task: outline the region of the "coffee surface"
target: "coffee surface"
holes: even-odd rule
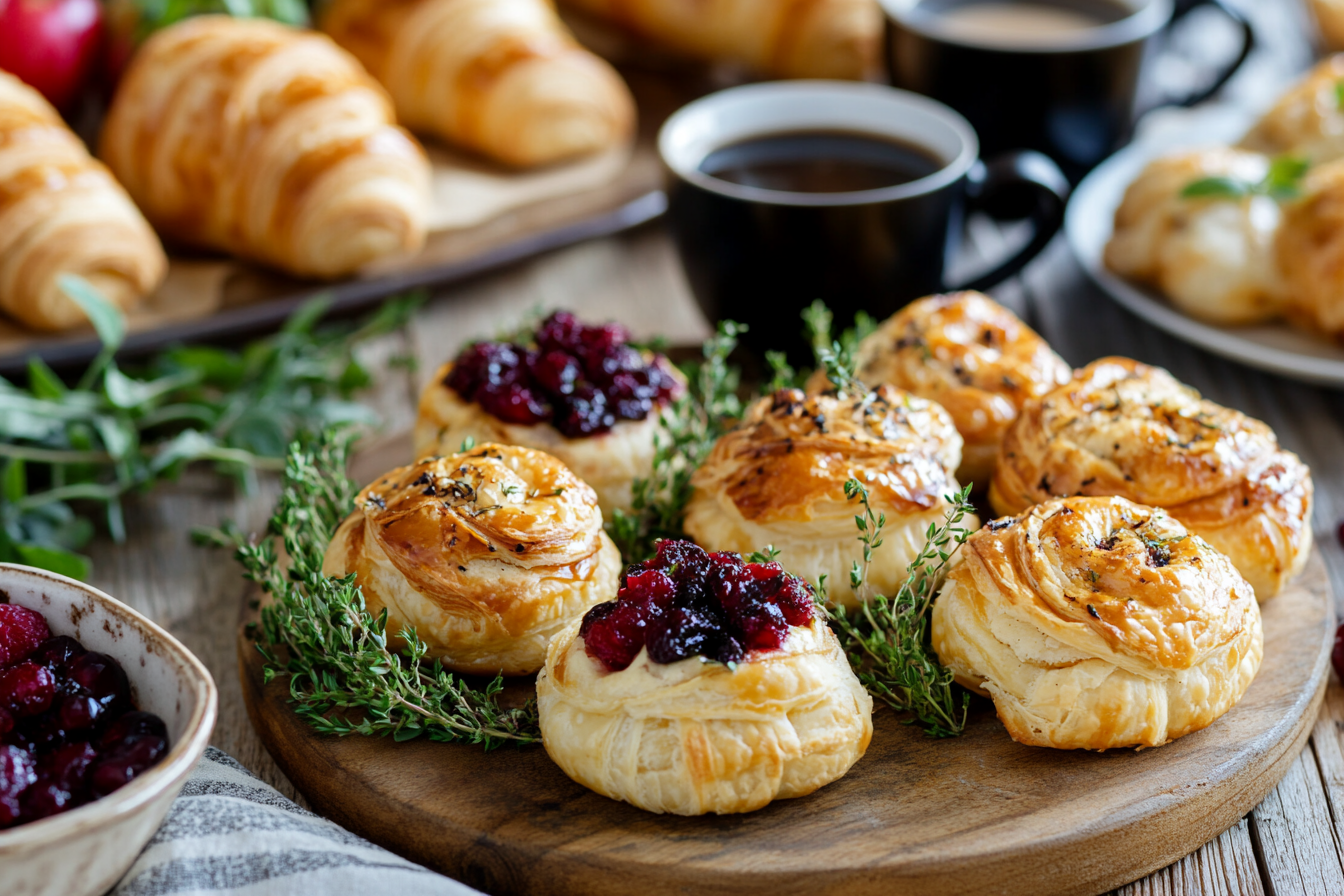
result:
[[[941,8],[935,13],[939,32],[948,38],[998,46],[1036,45],[1058,41],[1063,42],[1122,17],[1125,11],[1108,2],[1082,2],[1064,5],[1006,0],[996,2],[971,2]]]
[[[945,166],[928,149],[879,135],[836,131],[809,131],[776,134],[758,137],[715,150],[699,166],[703,172],[721,180],[745,186],[795,193],[844,193],[873,190],[908,183],[934,173]]]

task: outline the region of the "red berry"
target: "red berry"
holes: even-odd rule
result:
[[[152,736],[167,740],[166,726],[162,719],[151,713],[140,711],[132,711],[124,714],[111,723],[104,732],[98,743],[99,748],[106,750],[114,747],[121,742],[133,737]]]
[[[96,797],[108,795],[123,786],[158,762],[167,751],[167,742],[165,737],[145,734],[133,736],[121,742],[104,757],[94,762],[89,773],[89,782],[91,791]]]
[[[51,704],[56,692],[56,680],[50,670],[33,662],[25,662],[0,672],[0,704],[4,704],[13,714],[20,717],[36,715],[47,710]]]
[[[0,745],[0,828],[7,827],[19,819],[22,809],[22,799],[25,793],[37,780],[36,765],[31,753],[12,745]]]
[[[1333,666],[1337,675],[1344,682],[1344,624],[1341,624],[1337,629],[1331,656]]]
[[[100,653],[88,652],[77,657],[69,663],[68,672],[69,678],[91,696],[106,706],[114,702],[123,701],[129,699],[129,686],[123,669],[117,661],[111,657]]]
[[[70,661],[76,657],[86,652],[79,642],[69,636],[56,636],[42,643],[29,658],[33,662],[45,666],[54,673],[59,675],[65,671]]]
[[[1341,522],[1338,529],[1337,533],[1337,537],[1341,544],[1344,545],[1344,522]]]
[[[35,820],[61,813],[85,802],[87,798],[87,779],[92,765],[98,757],[92,746],[85,741],[60,746],[39,763],[37,783],[25,794],[23,812],[24,820]]]
[[[0,707],[0,738],[3,738],[13,730],[15,726],[15,720],[13,714],[7,709]]]
[[[0,604],[0,667],[12,665],[24,660],[51,636],[45,620],[38,612],[13,604]]]
[[[617,671],[627,668],[631,664],[645,644],[645,625],[640,608],[631,603],[614,601],[593,607],[585,617],[581,630],[587,654],[601,662],[608,670]]]

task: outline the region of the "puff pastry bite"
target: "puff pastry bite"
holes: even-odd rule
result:
[[[957,477],[986,489],[998,455],[998,446],[1007,427],[1015,418],[1025,401],[1071,379],[1072,369],[1038,335],[1007,309],[979,292],[964,292],[920,298],[889,318],[859,344],[855,358],[857,379],[869,384],[886,383],[936,403],[948,411],[964,442]],[[818,370],[808,384],[810,390],[824,390],[827,386],[825,370]]]
[[[1314,487],[1310,472],[1297,456],[1279,447],[1273,430],[1261,422],[1207,400],[1163,370],[1123,358],[1105,358],[1079,371],[1071,382],[1029,403],[1007,434],[988,498],[996,514],[1011,515],[1060,495],[1115,495],[1165,510],[1228,557],[1262,600],[1273,596],[1305,565],[1312,543],[1310,520]]]
[[[536,685],[541,729],[547,754],[573,779],[596,792],[652,812],[686,815],[749,812],[778,799],[803,796],[840,777],[864,754],[872,734],[872,701],[855,676],[837,640],[814,607],[810,587],[773,563],[744,563],[737,554],[708,554],[689,542],[663,541],[655,558],[629,569],[617,600],[596,607],[552,642]]]
[[[1340,106],[1337,84],[1344,80],[1344,53],[1324,60],[1281,96],[1275,104],[1244,137],[1241,144],[1244,148],[1271,155],[1288,154],[1299,156],[1318,164],[1344,157],[1344,111]]]
[[[663,356],[638,351],[628,344],[630,334],[617,323],[588,327],[566,312],[555,312],[524,342],[479,342],[465,348],[455,361],[443,365],[421,394],[414,440],[417,457],[455,452],[466,438],[527,446],[551,453],[596,490],[604,514],[631,508],[633,479],[650,476],[662,409],[685,389],[682,377]]]
[[[395,124],[390,99],[353,57],[322,35],[264,20],[200,15],[156,32],[137,52],[114,97],[100,138],[100,153],[154,226],[177,242],[230,252],[302,276],[336,278],[382,257],[414,251],[424,243],[431,170],[422,149]]]
[[[1269,171],[1270,159],[1257,153],[1222,147],[1188,151],[1162,157],[1150,163],[1128,189],[1116,213],[1113,234],[1104,251],[1104,264],[1116,273],[1159,290],[1177,307],[1198,318],[1219,324],[1249,324],[1277,316],[1282,305],[1283,289],[1275,256],[1275,238],[1282,216],[1275,198],[1252,192],[1240,198],[1182,196],[1184,189],[1196,181],[1220,176],[1251,184],[1259,183]]]
[[[527,448],[487,444],[463,453],[428,460],[390,472],[358,493],[355,511],[340,525],[325,553],[323,572],[328,575],[355,574],[370,612],[376,615],[386,608],[391,634],[411,626],[445,667],[464,673],[520,675],[540,669],[549,640],[592,606],[611,599],[617,590],[621,565],[619,553],[602,528],[602,516],[592,490],[555,458]]]
[[[992,698],[999,717],[1015,741],[1034,746],[1088,750],[1158,746],[1210,725],[1239,700],[1259,669],[1263,651],[1261,619],[1254,593],[1228,559],[1161,510],[1141,506],[1121,498],[1074,497],[1043,503],[1017,517],[994,520],[964,543],[932,610],[932,642],[940,660],[962,684]]]
[[[685,511],[685,532],[709,550],[747,552],[768,544],[777,549],[790,571],[814,582],[826,574],[830,599],[853,608],[858,600],[848,580],[849,570],[863,555],[854,527],[855,504],[844,493],[845,481],[855,478],[869,487],[872,509],[887,516],[882,545],[874,552],[866,583],[878,593],[892,594],[906,578],[906,567],[923,548],[930,523],[941,523],[949,505],[945,497],[960,489],[953,472],[960,462],[962,442],[948,414],[938,405],[884,384],[862,398],[784,389],[758,400],[748,409],[741,424],[720,438],[692,479],[693,492]],[[972,529],[980,524],[972,516],[965,525]]]
[[[0,310],[29,327],[41,330],[62,330],[88,322],[82,310],[59,288],[59,276],[67,273],[82,276],[123,311],[135,306],[160,283],[166,271],[166,258],[157,237],[121,187],[102,164],[92,159],[81,141],[40,94],[12,76],[0,70]]]
[[[620,145],[631,135],[635,116],[634,102],[624,82],[609,64],[579,45],[558,18],[549,0],[334,0],[323,8],[318,25],[342,46],[351,51],[388,90],[396,104],[399,120],[405,125],[510,164],[524,166],[547,164]]]
[[[1304,179],[1300,198],[1285,205],[1283,221],[1276,244],[1280,268],[1285,284],[1285,314],[1295,325],[1338,341],[1344,341],[1344,158],[1310,170]]]

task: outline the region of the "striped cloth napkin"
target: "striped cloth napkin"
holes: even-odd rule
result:
[[[174,803],[164,823],[110,896],[299,896],[368,896],[372,893],[395,893],[399,896],[481,896],[480,892],[405,860],[294,804],[222,751],[210,747]]]

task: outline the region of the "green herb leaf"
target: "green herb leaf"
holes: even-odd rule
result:
[[[1247,182],[1223,176],[1215,176],[1196,180],[1186,185],[1179,196],[1189,199],[1198,198],[1240,199],[1251,194],[1254,185]]]
[[[90,571],[90,562],[87,557],[73,552],[54,547],[26,544],[16,544],[15,549],[22,563],[82,581],[87,579]]]

